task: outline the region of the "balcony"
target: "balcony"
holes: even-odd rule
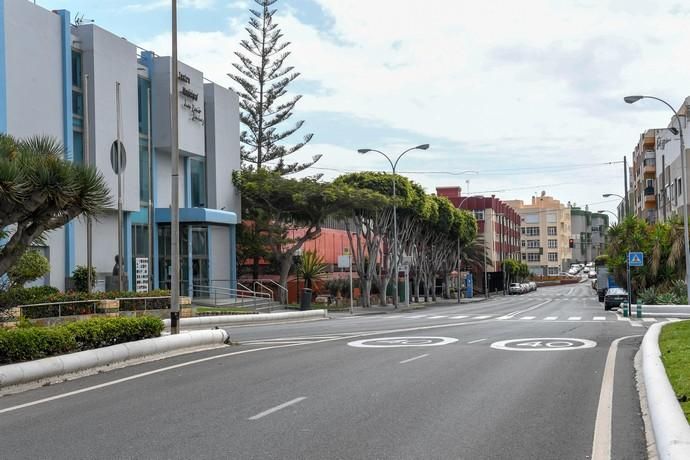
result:
[[[654,158],[648,158],[643,161],[643,166],[642,170],[643,174],[655,174],[656,172],[656,162]]]
[[[653,186],[649,186],[644,189],[644,193],[645,197],[649,196],[650,195],[655,195],[655,191]]]

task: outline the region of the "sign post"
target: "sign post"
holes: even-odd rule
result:
[[[345,255],[338,256],[338,268],[349,268],[350,295],[350,314],[353,315],[353,289],[352,268],[351,257],[348,250]]]
[[[627,265],[627,277],[628,299],[628,311],[630,312],[632,308],[631,278],[631,267],[642,267],[644,264],[644,252],[628,252]]]
[[[148,292],[149,270],[149,263],[148,258],[142,258],[138,257],[135,259],[136,265],[135,273],[136,275],[136,292]]]

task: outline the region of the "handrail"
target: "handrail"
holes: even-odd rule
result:
[[[281,291],[282,291],[281,299],[281,303],[287,303],[288,295],[288,289],[279,283],[272,279],[258,279],[254,282],[270,283],[270,284],[275,286]]]
[[[257,285],[262,288],[267,290],[270,294],[272,300],[275,300],[274,294],[273,290],[269,288],[257,280],[258,281],[254,281],[253,286],[255,292],[263,292],[261,291],[257,291],[256,288]]]

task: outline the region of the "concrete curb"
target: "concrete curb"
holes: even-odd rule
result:
[[[178,349],[207,345],[225,343],[229,337],[225,330],[204,330],[125,343],[112,346],[26,362],[0,366],[0,388],[12,385],[20,384],[105,365]]]
[[[665,369],[660,357],[659,338],[661,328],[670,323],[657,323],[652,325],[644,336],[641,347],[643,381],[645,386],[650,418],[659,458],[665,460],[678,460],[687,458],[687,454],[690,450],[690,427],[676,398],[675,393],[667,377]]]
[[[248,315],[202,316],[204,317],[180,318],[180,326],[189,326],[212,325],[232,323],[246,323],[277,320],[314,318],[318,317],[327,318],[327,310],[313,310],[275,313],[263,313]],[[163,320],[166,328],[170,327],[170,319]]]

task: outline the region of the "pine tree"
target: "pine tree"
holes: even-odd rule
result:
[[[282,141],[300,129],[304,123],[302,119],[286,130],[278,130],[281,123],[288,121],[297,102],[302,98],[300,94],[286,102],[281,100],[287,93],[286,87],[300,75],[292,66],[283,67],[290,52],[286,50],[290,43],[282,40],[283,34],[272,18],[277,10],[269,8],[278,0],[253,0],[260,6],[260,10],[250,9],[250,17],[246,29],[250,39],[241,41],[240,45],[246,53],[234,52],[240,62],[232,64],[239,74],[228,74],[240,87],[240,121],[247,128],[241,132],[241,158],[246,169],[269,169],[284,175],[301,171],[314,164],[322,155],[315,155],[310,163],[286,163],[285,158],[300,149],[312,139],[313,134],[306,134],[302,141],[290,147],[283,145]]]

